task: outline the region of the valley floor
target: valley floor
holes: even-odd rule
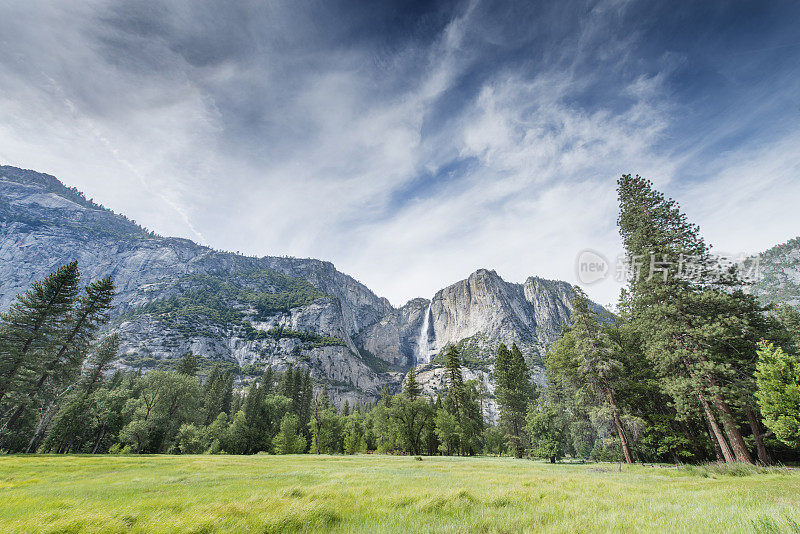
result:
[[[800,473],[787,471],[741,476],[710,474],[704,470],[636,466],[619,468],[616,464],[558,465],[504,458],[424,458],[381,456],[255,456],[0,456],[0,532],[262,532],[323,531],[344,532],[621,532],[683,531],[700,532],[800,532]]]

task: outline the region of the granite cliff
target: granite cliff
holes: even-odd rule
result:
[[[87,200],[82,193],[67,187],[52,176],[12,167],[0,167],[0,310],[6,310],[15,296],[68,260],[77,260],[87,281],[111,275],[118,289],[112,328],[121,334],[123,342],[119,366],[147,369],[167,365],[189,350],[208,361],[225,362],[244,376],[260,372],[267,364],[282,368],[290,364],[309,368],[319,383],[326,382],[338,400],[376,399],[383,386],[395,391],[411,365],[420,365],[424,390],[433,393],[441,386],[442,350],[449,344],[457,344],[463,351],[467,377],[484,382],[488,398],[486,410],[489,415],[497,414],[491,398],[493,355],[498,342],[517,343],[526,355],[536,380],[542,382],[541,364],[544,351],[569,321],[571,288],[567,283],[530,277],[522,284],[506,282],[496,272],[483,269],[427,298],[417,298],[398,308],[326,261],[283,257],[249,257],[211,249],[185,239],[157,236],[124,217]]]

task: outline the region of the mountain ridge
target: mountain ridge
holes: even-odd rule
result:
[[[531,276],[522,283],[505,282],[494,270],[482,269],[437,291],[430,299],[418,297],[397,308],[359,281],[337,270],[332,262],[318,259],[269,256],[254,257],[216,250],[183,238],[163,237],[88,199],[79,190],[67,187],[55,177],[4,165],[0,171],[0,310],[6,309],[17,295],[67,261],[77,260],[86,279],[112,276],[118,289],[111,327],[122,335],[120,366],[146,369],[169,364],[188,350],[208,360],[229,362],[239,368],[294,365],[309,368],[318,383],[327,383],[338,400],[375,400],[384,386],[396,391],[410,366],[420,364],[425,368],[421,378],[429,391],[436,391],[437,357],[448,344],[460,344],[465,350],[468,375],[491,386],[492,363],[497,342],[519,343],[540,382],[543,352],[569,320],[571,287],[568,283]]]

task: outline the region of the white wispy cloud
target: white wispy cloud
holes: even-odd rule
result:
[[[287,254],[328,259],[398,305],[415,296],[425,296],[481,267],[494,268],[509,280],[520,281],[533,274],[575,282],[574,256],[586,247],[613,257],[621,251],[616,231],[615,179],[622,173],[642,173],[678,199],[715,244],[729,251],[762,249],[791,236],[798,224],[790,203],[798,197],[798,128],[785,125],[756,146],[731,145],[729,153],[709,155],[728,135],[741,135],[792,89],[765,97],[737,117],[727,117],[703,137],[679,137],[694,125],[671,79],[685,59],[666,50],[644,66],[639,51],[651,36],[625,21],[635,2],[606,2],[548,7],[520,21],[522,7],[504,10],[476,2],[462,4],[443,16],[435,13],[384,47],[359,35],[370,23],[338,18],[333,4],[241,6],[221,12],[211,3],[151,3],[144,7],[103,0],[73,6],[12,0],[0,8],[0,161],[48,172],[161,234],[185,236],[219,248],[261,255]],[[605,304],[614,301],[619,287],[611,282],[589,287],[590,296]]]

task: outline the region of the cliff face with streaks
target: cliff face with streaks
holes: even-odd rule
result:
[[[462,348],[468,375],[492,388],[491,372],[497,343],[519,344],[541,382],[541,356],[569,319],[570,285],[531,276],[522,284],[508,283],[493,271],[480,269],[467,278],[437,292],[431,299],[415,298],[399,309],[326,261],[280,257],[253,258],[211,249],[185,239],[161,237],[86,199],[80,192],[66,187],[52,176],[10,167],[0,167],[0,310],[6,310],[15,297],[67,261],[77,260],[86,281],[111,276],[118,289],[112,326],[123,338],[119,367],[148,369],[168,364],[188,351],[210,360],[223,361],[236,366],[242,374],[259,372],[268,364],[280,369],[290,364],[309,368],[317,381],[327,383],[337,399],[376,399],[384,385],[395,391],[411,365],[422,365],[423,388],[433,394],[440,386],[438,377],[442,351],[450,343]]]

